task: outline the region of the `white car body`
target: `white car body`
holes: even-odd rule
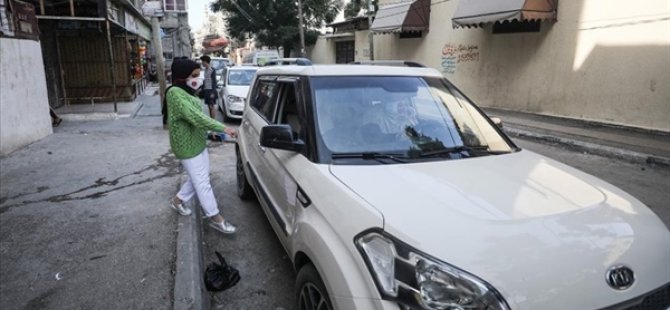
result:
[[[402,309],[400,298],[385,296],[368,260],[357,243],[364,236],[377,234],[392,240],[398,254],[409,247],[408,255],[441,263],[441,270],[453,267],[465,278],[473,276],[512,310],[593,309],[626,309],[649,295],[657,296],[670,293],[670,231],[657,216],[638,200],[604,181],[548,158],[526,150],[519,150],[506,154],[451,160],[381,165],[317,163],[302,152],[261,146],[261,130],[271,122],[252,107],[253,99],[249,96],[237,142],[238,188],[248,181],[282,244],[293,261],[300,280],[303,266],[313,264],[321,279],[334,309]],[[258,70],[255,81],[266,75],[286,78],[328,76],[396,76],[441,77],[440,73],[432,69],[398,68],[367,66],[287,66]],[[623,266],[634,270],[634,280],[628,288],[616,289],[606,279],[610,271]],[[406,289],[404,282],[398,282],[401,273],[394,271],[393,282],[397,290]],[[396,264],[403,265],[404,259],[396,256]],[[656,305],[662,310],[670,306],[670,300],[667,305]]]
[[[259,68],[251,66],[233,66],[235,67],[230,67],[223,71],[222,82],[219,87],[219,107],[226,119],[241,119],[244,109],[245,103],[250,86],[248,85],[236,85],[236,83],[231,83],[231,76],[243,72],[254,73]],[[253,74],[249,79],[249,84],[253,78]]]

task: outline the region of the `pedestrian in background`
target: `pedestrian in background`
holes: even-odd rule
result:
[[[187,59],[179,59],[174,62],[172,66],[173,85],[165,93],[168,109],[167,117],[169,130],[170,143],[172,151],[181,162],[187,173],[187,176],[178,193],[170,201],[170,206],[181,215],[190,215],[192,211],[184,206],[183,202],[188,201],[196,194],[206,216],[211,219],[209,226],[223,233],[231,234],[236,232],[236,227],[224,218],[219,212],[218,206],[210,184],[209,173],[209,158],[206,143],[207,130],[224,132],[232,137],[236,137],[236,131],[209,117],[203,113],[200,100],[195,94],[202,85],[203,81],[200,77],[200,66],[194,61]]]
[[[216,101],[218,97],[216,90],[217,81],[216,80],[216,71],[211,66],[211,58],[206,55],[199,57],[202,63],[205,70],[204,75],[204,83],[202,91],[205,102],[209,109],[209,113],[211,118],[215,119],[216,113],[215,109]]]

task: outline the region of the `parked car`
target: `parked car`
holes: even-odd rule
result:
[[[244,110],[244,106],[249,90],[250,84],[258,68],[251,66],[238,66],[228,68],[224,71],[220,80],[219,81],[219,109],[222,113],[224,120],[227,121],[231,119],[240,119]]]
[[[312,65],[312,63],[309,59],[305,58],[277,58],[279,59],[274,59],[269,61],[265,63],[265,66],[288,65]]]
[[[362,65],[331,66],[280,66],[258,69],[247,101],[236,145],[238,195],[245,199],[256,197],[296,269],[296,309],[511,309],[515,310],[590,309],[667,309],[670,304],[670,231],[654,213],[634,197],[597,178],[546,157],[518,147],[469,98],[434,69]]]
[[[229,67],[232,65],[232,61],[228,58],[218,57],[211,57],[211,61],[210,64],[212,68],[216,70],[217,77],[221,76],[225,68]]]

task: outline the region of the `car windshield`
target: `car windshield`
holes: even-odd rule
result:
[[[249,86],[257,70],[251,69],[247,69],[245,70],[229,70],[228,77],[228,84],[235,86]]]
[[[316,110],[318,130],[325,145],[333,155],[333,159],[346,158],[378,159],[392,153],[395,158],[415,159],[432,158],[445,158],[454,159],[512,152],[513,147],[465,97],[445,80],[438,78],[406,77],[313,77],[311,81]]]

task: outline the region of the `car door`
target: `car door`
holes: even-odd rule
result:
[[[296,167],[298,162],[304,163],[306,160],[303,154],[292,151],[268,148],[262,155],[263,166],[266,168],[268,192],[271,196],[273,216],[282,232],[280,238],[286,246],[293,230],[297,209],[300,205],[297,196],[299,186],[291,172],[291,167]],[[297,77],[279,77],[277,81],[278,91],[278,101],[274,123],[290,125],[294,134],[294,138],[304,140],[303,133],[303,117],[299,114],[298,104],[297,81]]]
[[[247,160],[246,164],[249,172],[248,178],[255,190],[261,204],[278,234],[283,231],[283,226],[279,225],[274,214],[276,214],[273,207],[276,203],[270,198],[275,196],[272,192],[274,183],[272,180],[272,167],[268,167],[265,154],[268,150],[260,145],[260,133],[263,127],[269,124],[273,124],[276,116],[278,92],[278,84],[275,76],[263,76],[258,78],[252,94],[248,101],[251,111],[247,111],[241,125],[244,133],[245,147]]]

